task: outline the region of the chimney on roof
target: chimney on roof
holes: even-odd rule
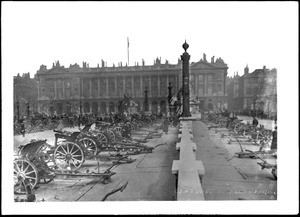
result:
[[[203,54],[203,61],[207,62],[206,58],[206,54],[204,52]]]
[[[102,58],[101,60],[101,64],[102,68],[105,67],[105,64]]]
[[[211,57],[211,63],[214,63],[214,58],[216,56]]]
[[[249,69],[248,64],[247,65],[244,69],[244,74],[248,74],[249,73]]]
[[[145,62],[143,58],[142,61],[142,66],[145,66]]]

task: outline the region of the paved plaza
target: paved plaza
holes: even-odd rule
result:
[[[127,186],[123,191],[113,194],[106,199],[108,201],[171,201],[175,200],[175,176],[171,173],[171,169],[173,160],[178,158],[178,154],[175,148],[175,143],[177,139],[178,128],[170,127],[168,133],[163,135],[159,138],[150,139],[145,145],[153,147],[159,144],[167,143],[165,145],[161,145],[154,149],[153,153],[141,154],[129,157],[136,160],[131,163],[118,165],[111,170],[117,174],[112,176],[112,182],[107,184],[101,183],[99,178],[89,178],[57,179],[47,184],[39,184],[35,192],[37,201],[101,201],[107,193],[123,185],[128,182]],[[50,144],[54,144],[54,135],[53,131],[44,131],[46,132],[35,133],[26,135],[24,139],[22,136],[15,136],[15,148],[21,144],[25,144],[31,139],[44,138]],[[80,170],[83,172],[87,170],[96,170],[97,164],[97,160],[86,160]],[[147,128],[142,131],[136,131],[134,138],[144,138],[151,129]],[[111,162],[101,162],[100,167],[100,172],[111,166]],[[76,130],[76,128],[68,128],[67,130]]]
[[[170,127],[167,134],[163,133],[161,137],[150,139],[145,145],[153,147],[159,144],[167,143],[159,146],[151,153],[129,156],[136,161],[130,163],[117,165],[111,170],[117,173],[112,176],[112,182],[107,184],[101,183],[99,178],[89,178],[57,179],[47,184],[39,184],[35,192],[37,201],[100,201],[108,192],[121,186],[128,182],[127,186],[124,191],[113,194],[106,199],[108,201],[171,201],[176,200],[176,185],[175,176],[171,173],[171,169],[173,161],[178,159],[178,152],[175,147],[177,142],[178,128]],[[262,170],[258,163],[260,159],[238,158],[232,158],[236,152],[240,151],[239,143],[234,143],[228,144],[228,139],[221,138],[219,133],[214,129],[209,130],[201,121],[197,120],[192,122],[192,131],[197,148],[196,153],[196,159],[201,160],[205,169],[205,174],[203,177],[202,186],[205,200],[276,200],[277,196],[277,182],[268,169]],[[19,145],[28,143],[32,139],[47,139],[48,144],[54,144],[54,131],[45,131],[43,132],[28,134],[23,137],[19,135],[14,137],[15,146],[15,152]],[[96,170],[97,166],[97,160],[86,160],[79,171]],[[134,133],[134,138],[144,138],[151,128],[144,128]],[[108,160],[100,163],[100,171],[103,171],[112,165]],[[254,151],[258,150],[259,146],[251,144],[245,145],[247,149]],[[78,128],[65,128],[65,130],[76,131]]]

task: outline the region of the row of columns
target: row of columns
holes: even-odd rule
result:
[[[79,103],[79,113],[93,113],[94,109],[94,103],[97,103],[97,113],[102,113],[117,112],[118,110],[118,102],[113,101],[109,102],[104,102],[105,104],[105,111],[103,111],[103,104],[98,102],[84,102],[84,101]],[[148,111],[152,111],[154,109],[153,107],[155,103],[157,107],[157,111],[159,112],[162,110],[161,105],[161,101],[154,100],[146,106],[143,104],[146,102],[139,101],[139,110],[141,111],[143,110]],[[62,113],[66,113],[67,111],[67,105],[63,103],[61,103],[62,109]],[[70,104],[71,111],[77,111],[78,108],[71,105]],[[165,103],[165,110],[167,111],[168,106],[167,101],[168,100],[163,100]],[[19,115],[18,111],[19,109],[17,105],[17,115],[19,120]],[[58,111],[57,105],[56,107],[55,105],[54,111]],[[111,105],[113,105],[113,110],[111,110]],[[86,106],[88,103],[88,112]],[[148,109],[146,110],[145,109],[145,107]]]
[[[144,85],[142,77],[140,77],[140,84],[139,82],[140,88],[140,94],[137,96],[142,96],[144,87],[148,87],[149,95],[151,97],[155,95],[153,94],[152,93],[152,86],[151,79],[149,79],[149,83]],[[167,75],[166,82],[166,89],[165,94],[166,95],[162,96],[160,91],[162,87],[161,86],[161,80],[159,76],[158,75],[157,84],[157,88],[158,94],[155,96],[160,97],[168,96],[167,95],[167,86],[169,82],[169,78]],[[106,77],[105,80],[106,92],[105,96],[112,96],[109,92],[109,86],[108,77]],[[80,96],[83,97],[84,89],[83,79],[81,77],[80,82]],[[114,84],[115,88],[114,92],[114,96],[118,97],[117,92],[118,91],[117,84],[117,79],[118,78],[114,77]],[[134,96],[135,90],[135,88],[134,77],[131,77],[131,91]],[[58,96],[57,91],[57,82],[58,81],[54,80],[54,97],[56,100]],[[89,85],[89,97],[92,97],[92,79],[94,78],[90,78]],[[123,77],[123,94],[120,95],[122,96],[126,91],[126,86],[125,77]],[[97,78],[98,80],[97,84],[98,88],[98,95],[99,97],[101,92],[100,85],[100,78]],[[65,82],[62,82],[62,88],[63,98],[65,98],[65,92],[66,94],[65,87]],[[38,87],[38,94],[40,98],[40,92]],[[175,83],[177,83],[177,77],[175,77]],[[177,86],[176,84],[172,84],[173,86]]]

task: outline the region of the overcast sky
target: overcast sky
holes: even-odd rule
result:
[[[178,59],[183,52],[182,45],[185,39],[190,46],[188,50],[191,56],[191,62],[199,61],[205,52],[209,62],[212,56],[220,57],[229,65],[228,74],[232,75],[237,71],[242,75],[244,67],[249,64],[250,72],[265,65],[268,68],[278,68],[280,63],[285,56],[289,55],[297,39],[297,2],[291,2],[152,2],[2,2],[2,54],[3,72],[13,74],[30,72],[32,77],[43,63],[50,69],[54,61],[59,60],[61,64],[68,68],[70,64],[78,63],[81,67],[84,60],[88,63],[90,67],[96,67],[99,62],[101,66],[101,59],[107,62],[108,67],[122,61],[124,66],[127,61],[127,37],[129,37],[129,56],[130,66],[139,61],[140,66],[143,58],[146,65],[152,65],[155,57],[161,57],[163,64],[166,59],[172,64],[176,64]]]

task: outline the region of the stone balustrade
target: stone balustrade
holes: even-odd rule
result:
[[[180,128],[178,137],[179,141],[176,145],[176,148],[179,152],[179,160],[174,160],[172,167],[172,172],[177,178],[176,186],[177,192],[177,201],[200,200],[204,200],[204,196],[201,183],[202,178],[205,172],[202,161],[196,159],[196,151],[197,147],[193,140],[193,136],[191,126],[191,121],[180,121]]]

